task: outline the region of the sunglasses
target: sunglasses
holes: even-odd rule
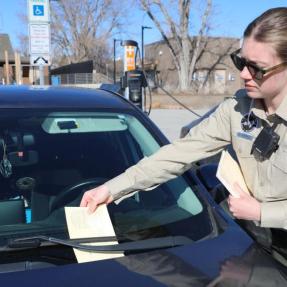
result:
[[[284,66],[287,66],[287,62],[284,62],[282,63],[266,69],[261,68],[245,59],[237,55],[239,54],[241,49],[238,49],[230,55],[231,58],[236,68],[240,71],[241,71],[245,68],[243,67],[247,67],[248,70],[252,77],[258,80],[262,80],[265,74],[271,71],[277,70],[278,69]]]

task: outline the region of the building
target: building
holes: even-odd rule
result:
[[[14,51],[8,34],[0,34],[0,84],[39,84],[39,70],[37,66],[30,66],[30,58],[22,56],[18,53]],[[49,84],[49,71],[48,66],[45,66],[44,71],[44,78],[45,84]]]
[[[234,66],[230,58],[230,53],[237,49],[240,44],[240,39],[236,38],[208,37],[197,61],[195,67],[192,77],[192,81],[191,92],[207,94],[233,94],[237,89],[241,87],[241,82],[238,71]],[[145,70],[149,73],[150,78],[154,78],[157,83],[167,89],[174,91],[178,89],[179,85],[179,76],[170,51],[168,47],[164,41],[159,41],[145,46]]]
[[[30,84],[29,75],[29,59],[20,56],[19,53],[14,52],[10,39],[8,34],[0,34],[0,78],[1,84],[11,84],[15,83],[24,84]]]

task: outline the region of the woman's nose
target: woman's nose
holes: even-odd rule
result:
[[[245,66],[241,72],[240,73],[240,77],[245,80],[248,79],[252,79],[252,78],[251,74],[246,66]]]

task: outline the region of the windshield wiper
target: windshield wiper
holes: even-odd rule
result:
[[[194,241],[187,237],[183,236],[170,236],[154,238],[116,244],[98,245],[87,245],[83,243],[91,243],[108,242],[117,240],[116,237],[99,237],[91,238],[69,239],[68,240],[45,236],[43,234],[38,236],[29,237],[14,239],[9,241],[7,246],[9,249],[26,248],[32,248],[39,247],[44,242],[49,242],[54,244],[58,244],[78,249],[83,251],[92,252],[109,252],[132,251],[149,250],[153,249],[162,248],[166,248],[189,244],[193,243]]]
[[[6,247],[11,249],[34,248],[40,247],[44,243],[59,244],[66,245],[62,243],[59,242],[66,242],[70,244],[85,243],[97,243],[101,242],[101,243],[113,241],[117,240],[116,236],[96,237],[85,238],[69,239],[63,239],[41,235],[36,235],[38,236],[33,236],[9,239]],[[65,244],[69,247],[70,245]]]

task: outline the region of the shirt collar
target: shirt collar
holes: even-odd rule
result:
[[[252,108],[251,106],[251,111],[259,118],[266,121],[267,117],[264,105],[262,99],[254,99],[254,103]],[[285,121],[287,121],[287,94],[277,109],[275,113],[275,114],[281,118]]]
[[[261,99],[254,99],[253,106],[252,105],[251,110],[255,115],[255,116],[263,120],[266,120],[267,118],[263,102]]]
[[[276,114],[280,117],[285,121],[287,121],[287,96],[286,94],[276,111]]]

